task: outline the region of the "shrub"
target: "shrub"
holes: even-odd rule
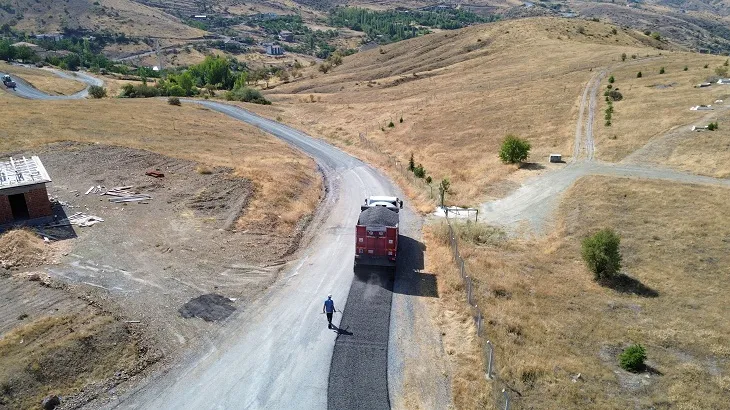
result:
[[[577,32],[580,34],[584,34],[585,30],[583,26],[581,26],[577,28]]]
[[[702,67],[706,69],[709,67],[709,64],[706,64]]]
[[[596,280],[600,281],[610,279],[616,276],[620,272],[622,258],[619,250],[620,238],[612,229],[606,228],[589,237],[585,238],[582,243],[582,256],[588,267],[594,274]]]
[[[715,69],[716,76],[717,75],[721,77],[727,77],[728,75],[728,67],[724,66],[720,66]]]
[[[712,122],[708,124],[708,130],[713,131],[717,130],[718,128],[718,123],[716,122],[712,123]]]
[[[432,182],[433,181],[431,176],[427,176],[425,179],[425,182],[430,185]]]
[[[659,73],[660,74],[665,74],[665,67],[661,67]]]
[[[420,163],[419,165],[414,168],[413,172],[416,177],[420,178],[424,178],[426,174],[426,171]]]
[[[684,66],[683,71],[688,71],[688,66]]]
[[[640,70],[637,74],[637,78],[642,78],[642,73]]]
[[[414,156],[413,153],[412,153],[409,160],[408,170],[411,171],[413,171],[415,168]]]
[[[623,98],[622,94],[616,89],[615,90],[611,90],[608,95],[609,98],[613,101],[621,101]]]
[[[512,135],[507,135],[502,144],[499,154],[500,159],[505,163],[520,163],[529,157],[529,153],[531,146],[528,142]]]
[[[149,86],[145,84],[135,85],[127,83],[123,86],[121,91],[120,96],[124,97],[135,98],[143,98],[156,97],[160,95],[160,92],[157,88]]]
[[[325,74],[329,72],[332,68],[332,64],[328,62],[325,62],[321,64],[318,69],[319,71]]]
[[[168,104],[176,106],[181,106],[181,103],[179,98],[175,96],[173,96],[168,98]]]
[[[611,31],[612,34],[615,35],[617,34],[617,30],[616,28],[612,28]]]
[[[627,56],[626,53],[622,53],[621,57],[622,61],[622,62],[626,60]]]
[[[651,33],[651,37],[656,40],[659,41],[661,41],[661,37],[660,33],[656,32],[652,32],[654,33]]]
[[[89,87],[89,95],[93,98],[98,99],[103,98],[107,96],[107,90],[103,87],[94,85]]]
[[[395,126],[395,125],[391,120],[388,125],[389,128],[394,128]]]
[[[642,370],[645,368],[646,352],[644,347],[639,344],[634,344],[625,349],[619,356],[619,364],[622,369],[632,372],[637,372]]]
[[[403,121],[402,115],[399,120],[400,123],[403,123],[404,119]]]
[[[188,95],[185,91],[181,86],[177,85],[173,85],[167,89],[167,95],[169,96],[178,97],[182,97]]]
[[[615,82],[615,79],[613,75],[611,75],[608,80],[609,83],[612,84]]]
[[[269,105],[272,103],[268,100],[257,90],[245,87],[243,88],[235,89],[231,91],[226,92],[225,99],[229,101],[240,101],[253,103],[265,105]]]

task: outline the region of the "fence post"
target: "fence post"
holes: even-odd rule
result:
[[[504,406],[504,410],[509,410],[510,406],[510,399],[509,395],[504,388],[503,390],[502,388],[502,392],[504,396],[505,402]]]
[[[477,334],[480,338],[481,335],[482,325],[482,318],[481,311],[478,307],[478,305],[474,307],[477,309]]]
[[[494,349],[492,344],[489,340],[486,342],[489,350],[488,367],[487,375],[487,379],[492,380],[493,378],[492,371],[493,367],[493,363]]]
[[[469,305],[471,306],[472,304],[472,283],[471,278],[467,276],[466,278],[467,280],[467,300]]]
[[[461,276],[463,280],[464,279],[466,275],[465,274],[465,266],[464,261],[462,258],[460,265]]]

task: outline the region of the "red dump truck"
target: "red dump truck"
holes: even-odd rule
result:
[[[395,267],[398,249],[399,221],[399,211],[403,206],[403,201],[396,197],[384,196],[372,196],[365,199],[365,203],[361,207],[361,211],[356,228],[355,259],[355,268],[361,265]]]

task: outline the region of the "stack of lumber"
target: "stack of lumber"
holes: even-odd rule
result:
[[[46,227],[58,227],[62,226],[75,225],[81,227],[88,227],[100,222],[105,222],[102,218],[95,216],[86,214],[81,212],[78,212],[68,217],[53,223],[46,225]]]
[[[101,195],[113,196],[115,198],[110,198],[110,202],[117,203],[135,202],[148,200],[153,198],[151,196],[132,191],[133,186],[126,186],[122,187],[118,187],[112,188],[108,190]]]

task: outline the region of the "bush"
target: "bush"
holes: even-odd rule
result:
[[[413,171],[415,168],[415,164],[414,157],[413,153],[412,153],[409,160],[408,170],[411,171]]]
[[[180,86],[178,85],[173,85],[167,89],[167,94],[168,96],[177,97],[183,97],[187,95],[186,91]]]
[[[718,123],[716,122],[712,123],[712,122],[708,124],[708,130],[713,131],[717,130],[718,128]]]
[[[683,71],[688,71],[688,66],[684,66]]]
[[[389,128],[394,128],[395,126],[395,125],[391,120],[388,125]]]
[[[589,237],[584,239],[582,243],[582,256],[588,267],[594,274],[596,280],[601,281],[610,279],[616,276],[620,271],[622,258],[619,250],[620,238],[613,230],[606,228]]]
[[[157,88],[149,86],[145,84],[138,85],[128,84],[123,85],[120,95],[121,97],[136,98],[143,98],[156,97],[160,95],[160,92]]]
[[[168,98],[168,104],[176,106],[181,106],[181,103],[179,98],[174,96]]]
[[[319,71],[325,74],[329,72],[332,68],[332,64],[328,62],[325,62],[321,64],[318,69]]]
[[[724,66],[720,66],[715,69],[716,76],[717,75],[721,77],[727,77],[728,75],[728,67]]]
[[[520,163],[529,157],[529,153],[531,146],[528,142],[512,135],[507,135],[502,144],[499,154],[500,159],[505,163]]]
[[[615,82],[615,79],[613,75],[611,75],[608,80],[609,83],[612,84]]]
[[[608,97],[613,101],[621,101],[623,98],[622,94],[616,89],[613,89],[615,90],[611,90],[608,94]]]
[[[642,73],[640,70],[637,74],[637,78],[642,78]]]
[[[258,90],[253,89],[244,87],[244,88],[235,89],[231,91],[228,91],[225,95],[225,99],[229,101],[240,101],[253,103],[265,105],[269,105],[272,103],[266,99]]]
[[[660,74],[665,74],[665,67],[661,67],[659,73]]]
[[[420,164],[414,168],[413,172],[416,177],[420,178],[424,178],[426,174],[426,172],[422,165]]]
[[[645,368],[646,352],[644,347],[639,344],[634,344],[625,349],[619,356],[619,364],[622,369],[632,372],[637,372],[642,370]]]
[[[626,60],[627,56],[626,53],[622,53],[621,57],[622,61],[622,62]]]
[[[89,87],[89,94],[92,98],[99,99],[103,98],[107,96],[107,90],[103,87],[94,85]]]

